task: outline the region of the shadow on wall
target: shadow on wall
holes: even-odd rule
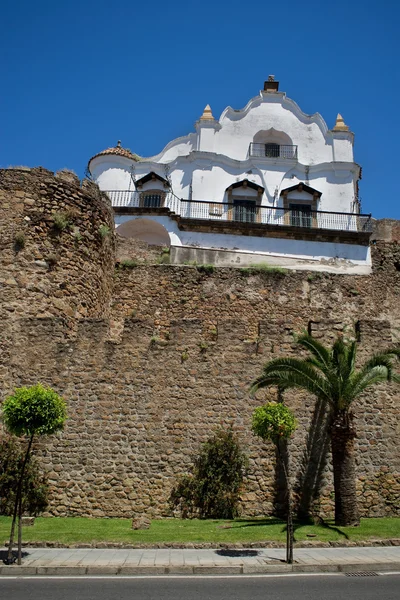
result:
[[[126,238],[134,238],[152,245],[170,247],[171,243],[170,237],[165,227],[159,223],[151,219],[144,219],[140,218],[130,220],[123,223],[117,227],[116,232],[119,235]]]
[[[297,512],[299,518],[305,518],[309,516],[312,511],[314,501],[318,499],[322,485],[323,472],[326,467],[330,443],[329,431],[329,414],[323,401],[318,400],[315,405],[307,440],[307,444],[303,456],[300,471],[297,477],[297,483],[296,487],[299,499]]]
[[[322,485],[322,476],[327,463],[330,444],[329,431],[329,414],[323,402],[318,400],[315,405],[307,440],[307,444],[303,454],[299,471],[296,476],[296,482],[294,486],[294,492],[298,518],[302,520],[307,519],[314,512],[313,508],[314,502],[318,499]],[[274,510],[276,515],[282,518],[286,517],[286,496],[287,492],[284,472],[276,455],[275,487]],[[281,454],[287,469],[290,462],[286,445]]]

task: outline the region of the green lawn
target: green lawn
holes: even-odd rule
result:
[[[67,518],[37,518],[33,527],[23,527],[23,541],[73,543],[120,542],[131,544],[151,544],[175,542],[179,543],[198,542],[222,543],[275,541],[284,542],[286,537],[285,525],[282,521],[273,518],[263,519],[237,519],[233,521],[215,520],[183,520],[175,519],[153,520],[148,530],[135,531],[131,529],[131,521],[126,519],[94,519],[75,517]],[[344,541],[349,540],[358,541],[373,538],[400,538],[400,518],[362,519],[360,527],[356,528],[336,527],[330,522],[323,526],[319,525],[295,524],[295,541]],[[7,517],[0,517],[0,546],[9,536],[11,519]]]

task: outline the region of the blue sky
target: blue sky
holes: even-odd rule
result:
[[[400,219],[400,203],[397,192],[399,97],[400,90],[398,24],[400,9],[396,0],[373,0],[281,2],[205,1],[193,3],[187,1],[117,2],[74,0],[67,2],[6,0],[2,8],[0,46],[2,60],[0,106],[0,166],[18,165],[43,166],[51,170],[69,167],[82,177],[88,160],[93,154],[122,140],[122,145],[143,156],[157,154],[170,139],[190,132],[208,102],[217,118],[226,106],[241,108],[262,88],[264,81],[271,72],[280,82],[280,88],[307,113],[320,112],[330,128],[334,125],[336,115],[339,111],[356,135],[355,156],[364,169],[360,187],[363,212],[371,212],[377,218],[389,217]]]

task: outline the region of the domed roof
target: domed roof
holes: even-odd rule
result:
[[[120,139],[119,141],[118,139],[117,146],[108,148],[96,154],[90,158],[89,163],[95,158],[105,155],[111,155],[122,156],[129,159],[136,161],[140,160],[139,156],[133,153],[128,149],[122,148]]]

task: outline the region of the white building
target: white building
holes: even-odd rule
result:
[[[294,101],[278,90],[279,84],[270,76],[262,91],[241,110],[226,108],[219,119],[215,119],[208,105],[196,123],[194,132],[170,142],[158,155],[147,158],[139,157],[119,145],[100,152],[90,159],[88,169],[102,190],[107,191],[115,211],[117,230],[122,236],[139,238],[150,243],[171,247],[171,260],[176,263],[192,260],[223,265],[246,265],[261,262],[298,268],[366,273],[370,270],[369,236],[371,221],[370,215],[359,215],[358,187],[361,171],[353,156],[353,135],[339,114],[335,126],[330,131],[320,114],[305,115]]]

